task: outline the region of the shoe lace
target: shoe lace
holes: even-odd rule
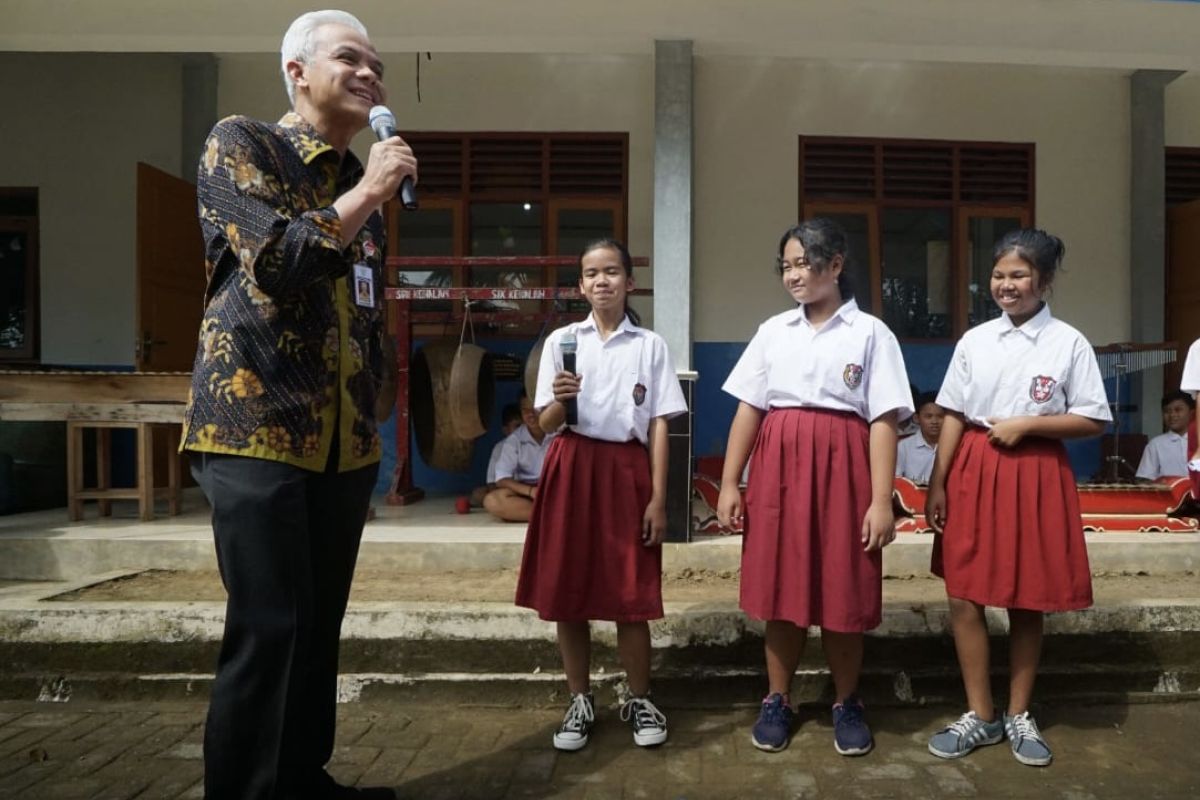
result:
[[[772,724],[784,723],[785,719],[785,704],[782,695],[775,694],[763,701],[761,714],[763,721]]]
[[[666,724],[665,716],[648,698],[640,697],[633,697],[622,706],[620,713],[620,720],[628,722],[632,717],[638,730],[648,728],[661,727]]]
[[[978,724],[979,720],[978,716],[972,711],[968,711],[962,715],[959,719],[949,725],[945,730],[957,734],[961,737],[965,736]]]
[[[583,730],[585,726],[594,721],[594,710],[586,695],[582,694],[573,695],[571,704],[568,709],[562,724],[562,730],[577,732]]]
[[[846,703],[838,705],[842,712],[838,722],[850,725],[857,725],[861,723],[864,717],[864,711],[863,706],[858,703]]]
[[[1012,734],[1009,738],[1014,738],[1019,740],[1030,739],[1037,741],[1041,741],[1040,732],[1034,719],[1029,716],[1029,711],[1011,717]]]

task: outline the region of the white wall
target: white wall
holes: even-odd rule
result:
[[[178,57],[145,55],[0,54],[0,185],[38,187],[40,208],[41,359],[45,363],[93,365],[129,365],[134,359],[134,290],[136,162],[143,161],[178,175],[180,138],[180,64]]]
[[[1128,333],[1128,86],[1125,74],[1113,71],[1038,68],[815,62],[700,55],[696,63],[694,336],[699,341],[746,340],[759,320],[785,302],[769,266],[778,233],[797,216],[797,138],[799,134],[1025,141],[1037,144],[1037,222],[1068,242],[1068,262],[1054,298],[1055,311],[1098,343],[1124,339]],[[0,74],[22,78],[0,84],[1,185],[41,186],[43,360],[62,363],[131,363],[133,354],[134,165],[139,159],[179,174],[179,60],[168,56],[0,54]],[[630,132],[629,238],[634,254],[651,253],[653,172],[653,57],[439,54],[421,66],[422,102],[416,103],[414,54],[385,54],[390,101],[403,130],[606,130]],[[275,55],[221,55],[218,111],[274,119],[287,110]],[[1168,143],[1200,145],[1200,80],[1186,75],[1168,87]],[[68,122],[53,122],[57,108],[75,110]],[[354,144],[364,154],[372,139],[368,133]]]
[[[1007,67],[866,64],[714,57],[696,59],[696,211],[695,339],[699,341],[747,340],[760,320],[787,304],[770,267],[779,234],[797,217],[798,135],[822,135],[1034,142],[1036,146],[1036,223],[1063,238],[1067,245],[1066,270],[1059,276],[1053,302],[1055,313],[1078,327],[1095,343],[1127,339],[1129,325],[1128,278],[1128,91],[1126,77],[1115,72]]]

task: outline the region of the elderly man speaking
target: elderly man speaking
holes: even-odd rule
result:
[[[282,39],[282,70],[293,110],[273,125],[237,116],[219,121],[207,140],[198,175],[199,214],[206,249],[207,291],[181,448],[190,453],[193,473],[211,503],[218,564],[228,596],[224,634],[205,731],[205,794],[210,800],[393,797],[390,789],[354,789],[337,785],[325,770],[334,742],[337,664],[340,630],[381,451],[373,409],[385,370],[381,297],[384,231],[380,208],[418,168],[411,150],[398,136],[373,144],[365,169],[348,148],[353,136],[367,126],[370,109],[384,100],[381,61],[361,22],[343,11],[316,11],[297,18]]]

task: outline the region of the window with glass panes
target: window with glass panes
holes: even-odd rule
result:
[[[624,241],[627,225],[628,134],[574,132],[542,133],[405,133],[419,161],[419,211],[392,209],[389,215],[389,254],[404,256],[508,256],[577,255],[587,242],[606,235]],[[457,266],[431,270],[403,272],[398,276],[401,285],[453,286],[577,286],[579,269],[571,267],[499,270],[492,268]],[[518,306],[534,312],[538,304],[521,301]],[[435,304],[422,303],[422,307],[431,311]]]
[[[848,236],[849,256],[846,267],[852,278],[859,305],[884,320],[900,339],[923,341],[953,340],[968,328],[1000,314],[988,292],[993,243],[1010,230],[1031,225],[1034,217],[1034,145],[1030,143],[995,143],[800,136],[799,200],[802,218],[829,217],[841,224]]]

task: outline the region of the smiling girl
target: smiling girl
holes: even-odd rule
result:
[[[1090,573],[1075,481],[1061,440],[1100,435],[1111,417],[1094,351],[1081,333],[1053,316],[1044,300],[1065,252],[1061,240],[1040,230],[1026,229],[1008,233],[994,248],[990,290],[1003,315],[968,331],[958,343],[936,403],[946,410],[927,497],[926,514],[936,532],[932,569],[945,580],[951,625],[970,710],[930,739],[929,751],[942,758],[955,758],[1008,737],[1014,757],[1024,765],[1049,765],[1052,755],[1028,710],[1041,651],[1044,612],[1082,609],[1092,604]],[[1007,713],[996,716],[990,688],[988,635],[984,606],[1007,608],[1010,633],[1010,683]]]
[[[580,258],[580,290],[592,308],[588,318],[552,332],[543,348],[534,403],[543,431],[557,431],[565,425],[567,401],[576,400],[578,423],[564,427],[547,452],[533,504],[516,595],[516,605],[535,609],[541,618],[557,622],[557,636],[571,698],[562,724],[552,737],[555,749],[578,750],[587,744],[595,713],[590,686],[590,619],[616,622],[618,651],[631,695],[620,711],[638,746],[659,745],[667,739],[666,718],[649,698],[651,644],[648,621],[663,617],[661,589],[661,545],[666,529],[667,420],[686,411],[686,403],[663,338],[639,326],[636,315],[627,307],[627,295],[634,287],[632,260],[624,245],[609,238],[588,244]],[[568,333],[577,340],[576,373],[564,371],[561,346]]]
[[[880,320],[859,310],[846,278],[846,235],[834,221],[818,218],[786,230],[779,243],[776,264],[782,285],[797,306],[762,323],[722,388],[740,401],[728,436],[717,515],[723,527],[744,529],[739,605],[752,617],[765,621],[765,655],[769,686],[751,740],[760,750],[777,751],[788,746],[794,715],[789,694],[810,625],[818,625],[837,695],[832,711],[835,747],[841,755],[863,755],[874,746],[857,693],[865,633],[881,622],[881,549],[895,538],[892,499],[898,421],[913,414],[912,395],[897,339]],[[744,513],[737,483],[749,456],[750,466]]]

